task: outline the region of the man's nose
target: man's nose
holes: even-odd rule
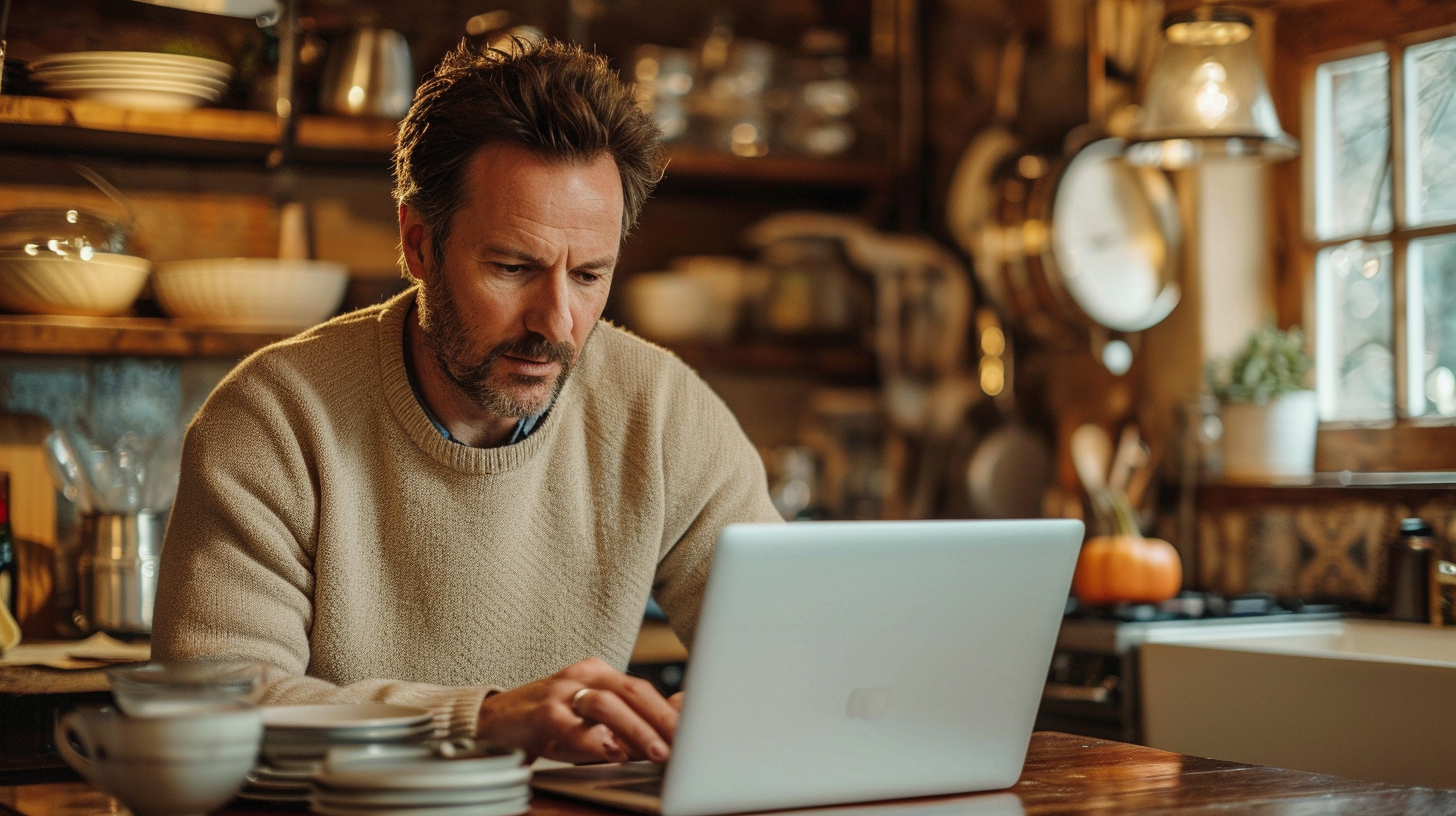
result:
[[[553,270],[550,274],[539,276],[532,292],[525,317],[526,329],[541,335],[553,343],[570,342],[572,338],[573,320],[571,310],[569,279],[567,274]]]

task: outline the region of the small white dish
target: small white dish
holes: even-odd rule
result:
[[[375,746],[333,749],[314,778],[315,783],[335,789],[362,790],[478,789],[507,787],[528,783],[532,770],[524,764],[524,755],[519,751],[503,754],[478,752],[459,757],[447,758],[436,754],[433,749],[423,746]]]
[[[261,708],[264,726],[268,729],[303,729],[326,730],[375,729],[396,726],[409,727],[429,722],[432,718],[430,710],[418,707],[375,703],[353,704],[277,706],[266,706]]]
[[[64,66],[87,66],[91,67],[144,66],[215,77],[226,80],[232,78],[233,67],[220,61],[197,57],[149,52],[92,51],[55,54],[29,62],[27,67],[32,71]]]
[[[290,781],[308,783],[317,769],[311,765],[303,768],[281,768],[265,764],[254,766],[250,774],[260,779],[275,781]]]
[[[529,810],[530,802],[529,796],[503,802],[480,805],[437,806],[418,808],[392,808],[388,807],[370,808],[368,812],[373,816],[513,816],[524,813]],[[315,801],[311,806],[313,811],[324,816],[358,816],[360,811],[355,806],[334,806]]]
[[[156,90],[101,88],[86,89],[73,87],[64,89],[47,86],[49,90],[62,97],[84,100],[114,107],[137,110],[148,110],[168,112],[178,112],[192,110],[204,104],[215,101],[218,97],[210,92],[199,93],[170,90]]]
[[[301,793],[286,793],[260,790],[249,787],[244,787],[235,796],[239,799],[271,804],[308,804],[311,795],[307,792]]]
[[[311,744],[332,744],[338,742],[376,742],[405,741],[428,738],[434,731],[433,723],[428,722],[412,726],[391,726],[378,728],[318,729],[273,729],[265,737],[265,743],[280,746],[288,745],[301,746]]]
[[[71,82],[103,82],[116,87],[130,87],[135,83],[165,83],[171,85],[182,85],[204,91],[214,91],[220,93],[226,89],[227,81],[209,76],[179,75],[163,69],[94,68],[90,67],[53,68],[43,72],[35,72],[30,75],[30,80],[52,87]]]
[[[297,793],[309,793],[313,787],[308,781],[291,780],[293,781],[273,780],[257,776],[256,773],[251,773],[244,779],[248,788],[262,792]]]
[[[312,796],[312,801],[338,807],[352,806],[369,808],[384,807],[420,807],[450,805],[487,804],[514,800],[530,795],[530,786],[525,784],[498,788],[470,789],[414,789],[406,790],[382,789],[374,790],[336,789],[318,786]]]
[[[530,768],[522,767],[467,773],[454,771],[434,772],[421,765],[410,765],[393,769],[363,768],[356,771],[322,771],[314,777],[318,784],[337,789],[437,790],[442,789],[482,789],[520,785],[529,781],[531,774]]]

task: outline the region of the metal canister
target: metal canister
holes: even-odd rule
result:
[[[83,630],[127,634],[147,634],[151,632],[158,573],[165,523],[163,515],[150,511],[133,513],[95,513],[83,515],[81,521],[81,550],[78,560],[78,607],[75,621]]]

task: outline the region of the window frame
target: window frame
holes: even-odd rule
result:
[[[1320,471],[1417,471],[1456,470],[1456,417],[1410,416],[1407,361],[1409,354],[1406,313],[1408,247],[1411,241],[1432,236],[1456,235],[1456,221],[1413,228],[1407,226],[1404,61],[1405,48],[1456,35],[1456,9],[1450,6],[1397,9],[1398,3],[1376,5],[1364,0],[1335,0],[1281,10],[1276,19],[1274,89],[1287,129],[1300,134],[1304,147],[1300,159],[1275,168],[1271,179],[1286,241],[1276,241],[1277,297],[1276,310],[1280,323],[1308,326],[1317,343],[1319,330],[1315,297],[1316,261],[1320,251],[1356,239],[1392,243],[1393,347],[1395,362],[1393,419],[1321,422],[1316,465]],[[1384,51],[1388,55],[1391,93],[1392,227],[1385,233],[1322,239],[1315,237],[1316,165],[1313,157],[1317,68],[1320,64]]]

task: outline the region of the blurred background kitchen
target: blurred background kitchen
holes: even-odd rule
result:
[[[176,479],[181,432],[211,388],[248,352],[342,311],[377,302],[401,289],[388,160],[394,129],[419,78],[462,36],[508,48],[513,38],[558,37],[589,45],[612,60],[664,131],[672,163],[623,253],[606,316],[680,354],[725,399],[763,455],[775,503],[786,519],[1085,517],[1094,536],[1169,541],[1174,561],[1118,549],[1113,572],[1149,575],[1145,583],[1087,580],[1068,627],[1263,615],[1388,614],[1406,517],[1429,524],[1427,564],[1456,556],[1456,184],[1456,122],[1449,113],[1456,62],[1456,5],[1333,0],[1254,0],[1234,6],[1185,0],[797,0],[723,2],[563,0],[388,2],[381,0],[4,0],[0,149],[0,470],[10,472],[10,516],[19,555],[17,615],[27,638],[148,631],[148,584]],[[1139,740],[1138,706],[1123,639],[1060,653],[1043,713],[1055,727]],[[1451,614],[1434,582],[1405,602],[1444,622]]]

